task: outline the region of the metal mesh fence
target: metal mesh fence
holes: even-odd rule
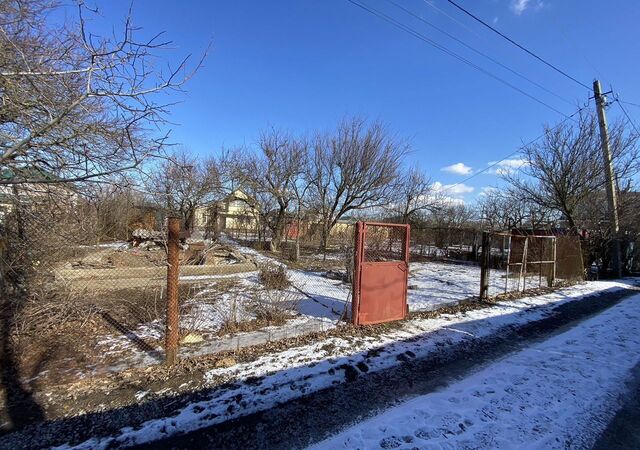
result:
[[[479,249],[481,241],[481,231],[470,228],[412,226],[410,247],[412,255],[417,258],[442,259],[450,259],[466,261],[478,261]]]
[[[573,282],[584,279],[584,271],[582,264],[580,241],[577,236],[561,236],[523,235],[504,233],[490,233],[488,248],[488,255],[485,261],[489,272],[487,291],[489,296],[521,292],[531,289],[556,286],[559,282]]]
[[[29,361],[34,347],[50,356],[40,367],[57,374],[100,371],[163,362],[167,311],[167,212],[137,199],[119,199],[97,205],[61,187],[36,195],[5,193],[0,209],[0,271],[3,295],[2,314],[15,336],[28,338],[18,352],[25,355],[26,372],[35,370],[38,360]],[[281,223],[234,220],[229,228],[205,223],[187,227],[183,221],[178,244],[179,277],[177,282],[180,356],[190,356],[234,349],[333,328],[349,317],[353,277],[354,223],[339,221],[327,230],[318,218],[287,215]],[[473,230],[413,227],[410,242],[409,306],[412,311],[429,310],[477,296],[481,273],[479,261],[481,235]],[[534,237],[493,235],[489,251],[491,295],[549,284],[549,280],[578,280],[583,276],[579,239],[568,237]],[[364,261],[395,261],[404,259],[404,227],[369,227],[364,250]],[[552,241],[556,250],[555,279],[551,271]],[[60,354],[50,351],[53,347],[64,350]]]
[[[367,224],[365,232],[365,238],[363,243],[364,249],[363,257],[365,262],[404,261],[406,252],[405,244],[406,236],[406,228],[402,227],[394,227],[385,225]]]
[[[167,309],[167,249],[166,210],[138,203],[119,204],[117,210],[103,211],[73,193],[57,199],[54,190],[40,197],[4,195],[1,218],[1,264],[4,299],[3,309],[11,315],[12,330],[21,335],[41,338],[44,346],[48,336],[72,333],[67,357],[77,360],[93,360],[84,365],[114,365],[163,362]],[[334,327],[348,310],[353,247],[353,224],[341,222],[333,226],[325,240],[319,223],[286,218],[276,249],[271,247],[275,232],[267,226],[235,221],[234,228],[182,227],[178,251],[179,341],[183,355],[229,348],[231,338],[243,335],[242,342],[257,344],[282,336],[288,337]],[[200,342],[207,349],[186,345]]]
[[[87,347],[106,349],[98,345],[100,338],[114,332],[122,334],[133,332],[140,323],[157,323],[147,339],[135,340],[135,345],[149,349],[159,349],[160,324],[164,316],[164,303],[166,295],[166,264],[165,237],[160,224],[153,230],[156,224],[143,208],[137,210],[124,208],[119,212],[127,217],[115,219],[113,209],[104,212],[64,188],[55,188],[37,193],[29,192],[3,197],[0,232],[3,245],[1,259],[4,298],[3,311],[13,333],[19,337],[27,336],[46,345],[48,339],[57,340],[62,329],[68,337],[66,354],[68,358],[80,358],[87,353]],[[141,221],[146,221],[148,238],[144,244],[136,245],[136,232],[140,232]]]

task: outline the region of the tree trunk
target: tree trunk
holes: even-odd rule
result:
[[[284,235],[285,227],[285,216],[286,210],[282,207],[280,207],[274,226],[272,228],[273,235],[270,244],[270,251],[275,252],[280,251],[281,243],[283,239]]]
[[[326,260],[328,243],[330,231],[331,227],[329,223],[323,223],[322,228],[321,237],[320,250],[323,254],[323,260]]]
[[[294,260],[297,261],[300,259],[300,238],[301,228],[300,213],[300,209],[298,206],[296,217],[296,226],[295,247]]]

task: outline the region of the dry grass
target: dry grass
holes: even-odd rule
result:
[[[272,264],[265,264],[260,267],[258,275],[258,280],[266,289],[281,290],[287,289],[292,284],[288,276],[286,267],[282,265]]]
[[[259,321],[264,322],[270,325],[281,325],[296,314],[298,296],[291,291],[268,289],[256,290],[251,293],[251,297],[246,310]]]

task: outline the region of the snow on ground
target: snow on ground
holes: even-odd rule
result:
[[[214,390],[209,397],[189,405],[171,417],[152,420],[135,429],[125,428],[115,437],[89,440],[77,447],[82,448],[100,448],[149,442],[180,432],[188,432],[255,412],[268,409],[279,403],[314,392],[344,381],[345,365],[352,367],[364,364],[369,372],[379,371],[399,364],[402,357],[426,357],[437,352],[443,345],[453,345],[495,334],[505,327],[522,324],[544,318],[557,306],[600,291],[628,288],[629,283],[597,281],[565,288],[546,295],[502,302],[496,306],[430,319],[412,319],[403,323],[401,327],[377,336],[357,339],[336,337],[260,357],[255,361],[209,371],[207,377],[213,385],[217,379],[233,379],[237,382],[232,388]],[[519,382],[528,383],[529,380],[496,377],[487,379],[489,383],[516,389]],[[539,352],[553,367],[557,358],[556,350],[538,346],[528,358],[532,358]],[[578,342],[569,344],[570,351],[576,352],[576,358],[594,359],[598,356],[582,354],[583,348]],[[490,400],[510,393],[506,391],[487,397],[491,409],[487,414],[497,414],[500,406],[509,406],[504,404],[494,405]],[[611,346],[628,344],[613,338]],[[469,419],[478,427],[482,422],[481,418]],[[538,418],[542,410],[532,409],[531,414]],[[549,424],[540,415],[540,426]],[[577,360],[575,368],[583,369]],[[630,314],[637,322],[636,313]],[[591,340],[591,331],[585,335]],[[609,332],[619,330],[614,326]],[[487,432],[494,429],[487,425]],[[454,407],[456,403],[452,402],[448,407]],[[633,327],[637,335],[637,324]],[[636,304],[640,301],[636,295]]]
[[[536,448],[589,448],[612,418],[619,405],[617,400],[632,369],[640,360],[640,295],[635,295],[610,309],[564,333],[511,355],[440,391],[415,398],[344,431],[312,448],[318,450],[326,449],[379,448],[481,448],[485,449]]]
[[[480,266],[473,264],[462,264],[431,262],[410,263],[410,267],[408,299],[409,309],[415,311],[433,310],[446,305],[455,304],[463,300],[479,295],[480,283]],[[489,279],[489,295],[493,296],[505,292],[506,271],[491,269]],[[538,276],[527,276],[527,287],[539,287],[540,281]],[[517,278],[510,277],[508,281],[508,292],[517,291]],[[544,277],[541,282],[547,282]]]
[[[340,281],[328,279],[320,272],[288,269],[288,275],[294,286],[282,293],[283,302],[294,304],[299,315],[296,319],[274,331],[237,333],[233,336],[217,336],[227,320],[234,318],[238,321],[247,321],[255,317],[248,309],[252,291],[260,287],[256,272],[200,277],[183,277],[199,283],[204,289],[187,300],[181,315],[182,328],[203,334],[206,341],[198,346],[183,346],[180,351],[183,356],[199,355],[249,345],[255,345],[286,336],[300,335],[315,331],[322,331],[337,326],[339,319],[350,308],[351,286]],[[410,311],[434,310],[479,295],[480,270],[477,265],[430,262],[410,263],[408,302]],[[164,323],[159,319],[140,325],[129,333],[105,335],[98,343],[99,351],[119,361],[117,365],[108,367],[106,371],[115,371],[130,367],[145,367],[162,361],[161,344],[164,333]],[[242,253],[252,258],[260,264],[284,264],[253,249],[241,245],[225,236],[221,236],[221,241],[234,246]],[[504,271],[492,270],[490,278],[490,296],[504,291]],[[223,280],[237,280],[236,284],[224,293],[215,288],[215,282]],[[530,286],[537,286],[538,279],[528,281]],[[511,286],[515,289],[515,280],[510,280]]]
[[[443,306],[454,304],[479,294],[480,282],[480,267],[475,264],[459,264],[435,262],[410,263],[408,302],[410,311],[418,311],[433,310]],[[309,299],[301,299],[299,310],[301,314],[329,319],[337,319],[349,305],[351,285],[325,278],[322,273],[288,269],[289,276],[295,286],[313,298]],[[227,237],[222,237],[225,243],[235,246],[242,253],[251,257],[261,264],[283,264],[253,249],[242,246]],[[505,272],[501,270],[492,270],[489,279],[489,296],[505,292]],[[528,287],[539,287],[538,276],[529,276],[527,280]],[[517,278],[508,278],[508,291],[517,290]]]
[[[436,309],[439,305],[455,303],[479,294],[480,280],[480,267],[472,265],[462,265],[429,262],[425,263],[411,263],[410,267],[408,299],[409,308],[413,311]]]
[[[129,244],[128,242],[124,241],[117,241],[113,242],[93,245],[77,245],[78,248],[95,248],[110,249],[123,250],[128,248]]]
[[[294,286],[300,291],[298,297],[298,311],[304,316],[308,316],[328,322],[337,322],[343,314],[350,296],[350,286],[339,281],[326,278],[322,273],[292,269],[288,269],[288,275]],[[273,258],[266,256],[255,250],[241,245],[222,234],[221,241],[236,248],[243,254],[252,258],[259,264],[267,264],[284,265]]]

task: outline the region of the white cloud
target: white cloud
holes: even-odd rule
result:
[[[544,7],[544,2],[541,0],[511,0],[510,7],[513,13],[517,15],[521,15],[524,11],[533,7],[537,11]]]
[[[446,185],[438,181],[435,181],[432,186],[435,194],[441,194],[446,196],[455,197],[459,197],[469,193],[473,192],[475,188],[464,184],[463,183]]]
[[[470,167],[461,162],[459,162],[442,168],[441,171],[443,171],[459,175],[468,175],[472,173],[473,169]]]
[[[485,196],[495,192],[497,192],[500,190],[496,187],[492,186],[486,186],[482,187],[478,195],[481,196]]]
[[[511,10],[517,15],[521,15],[527,8],[529,3],[530,3],[530,0],[512,0],[510,6]]]
[[[493,161],[487,163],[491,166],[495,166],[490,169],[487,173],[491,174],[500,175],[505,175],[516,171],[528,164],[527,160],[523,159],[516,158],[512,159],[507,159],[499,162]]]

